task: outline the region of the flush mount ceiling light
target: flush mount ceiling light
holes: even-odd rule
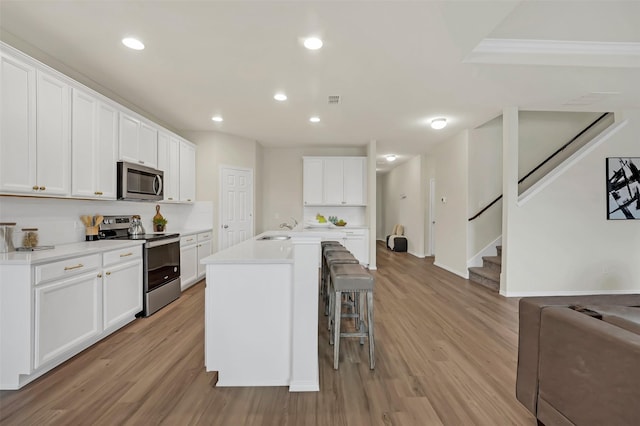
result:
[[[145,46],[141,41],[135,38],[127,37],[129,38],[124,38],[122,39],[122,43],[127,47],[134,50],[142,50],[146,47]]]
[[[309,121],[313,123],[316,123],[320,122],[320,118],[316,116],[312,117],[311,118],[310,116]]]
[[[436,118],[431,121],[431,128],[435,129],[437,130],[442,129],[447,125],[447,121],[446,118]]]
[[[307,49],[312,50],[316,50],[320,49],[323,45],[323,44],[322,40],[316,37],[309,37],[304,40],[304,45]]]
[[[397,158],[397,156],[392,154],[391,155],[387,155],[386,158],[386,159],[388,162],[392,162],[396,160]]]
[[[220,116],[214,116],[210,119],[212,119],[212,121],[217,122],[222,122],[223,120],[224,119]]]
[[[274,95],[274,99],[278,101],[283,101],[287,100],[287,96],[283,93],[277,93]]]

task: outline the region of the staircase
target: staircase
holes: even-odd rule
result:
[[[483,256],[483,267],[469,267],[469,280],[482,285],[497,292],[499,291],[500,287],[501,259],[502,261],[502,246],[497,246],[497,256]]]

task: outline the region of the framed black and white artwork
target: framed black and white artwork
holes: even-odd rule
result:
[[[640,157],[612,157],[606,159],[607,187],[607,219],[614,220],[640,219]]]

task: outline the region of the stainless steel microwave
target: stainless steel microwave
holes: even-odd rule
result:
[[[117,198],[121,200],[150,200],[157,201],[163,199],[163,171],[133,163],[125,162],[117,162]]]

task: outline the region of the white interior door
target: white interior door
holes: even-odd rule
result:
[[[221,184],[219,206],[220,204],[220,217],[219,250],[222,250],[226,248],[239,243],[253,236],[253,170],[226,166],[221,166],[220,171],[220,180]]]
[[[435,179],[431,177],[430,182],[429,210],[429,254],[434,257],[435,254],[435,217]]]

